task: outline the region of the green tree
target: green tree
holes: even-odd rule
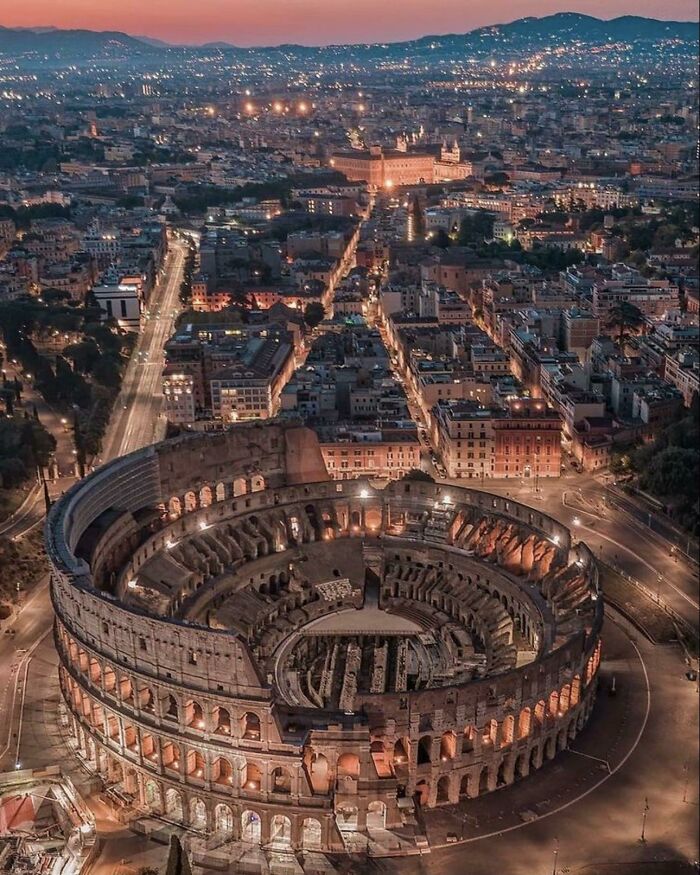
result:
[[[165,875],[192,875],[189,859],[177,835],[171,834],[170,841],[169,853],[165,873]]]
[[[609,312],[606,323],[607,327],[618,329],[618,343],[621,344],[625,338],[630,332],[640,328],[644,325],[644,315],[636,306],[627,301],[621,301],[613,306]]]
[[[323,306],[320,302],[312,301],[307,304],[304,310],[304,320],[307,325],[308,326],[313,329],[324,319],[325,314],[325,310]]]

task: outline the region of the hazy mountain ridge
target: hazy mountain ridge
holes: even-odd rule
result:
[[[585,43],[625,42],[635,44],[674,40],[690,43],[698,42],[698,22],[665,21],[637,16],[622,16],[607,21],[579,13],[558,13],[541,18],[527,17],[509,23],[486,26],[461,34],[427,35],[416,39],[397,42],[348,44],[321,47],[290,44],[279,46],[242,48],[226,42],[212,42],[199,46],[176,46],[151,37],[133,36],[119,31],[63,30],[50,27],[22,28],[8,28],[0,26],[0,52],[7,54],[43,53],[55,56],[75,55],[89,57],[104,54],[137,54],[176,50],[241,52],[248,55],[275,50],[305,56],[317,55],[329,50],[342,51],[368,58],[394,57],[398,55],[417,56],[435,52],[445,53],[488,50],[491,42],[493,52],[530,48],[534,49],[555,43],[578,41]]]

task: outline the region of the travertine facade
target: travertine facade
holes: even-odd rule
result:
[[[401,824],[401,797],[429,807],[487,793],[522,778],[568,744],[588,718],[594,698],[602,612],[593,557],[583,545],[572,547],[567,529],[540,512],[482,492],[403,480],[376,491],[362,481],[329,481],[314,434],[298,426],[271,424],[238,426],[229,432],[175,439],[111,462],[72,489],[52,508],[47,525],[61,686],[81,756],[130,804],[202,832],[279,847],[340,849],[351,832]]]

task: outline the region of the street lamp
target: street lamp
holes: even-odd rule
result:
[[[555,842],[553,856],[553,864],[552,875],[557,875],[557,865],[559,849],[559,839],[555,837],[554,842]]]

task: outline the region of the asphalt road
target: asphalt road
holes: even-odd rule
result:
[[[161,402],[160,385],[163,363],[163,345],[172,330],[173,315],[177,307],[185,252],[184,244],[173,240],[166,265],[165,278],[154,290],[150,307],[153,314],[140,337],[125,378],[122,396],[118,403],[105,440],[104,461],[131,451],[152,442],[159,415]],[[26,686],[26,677],[36,649],[51,632],[53,617],[47,576],[35,587],[12,624],[3,624],[0,640],[0,771],[16,766]],[[39,491],[5,528],[4,535],[17,538],[42,523],[45,513],[43,493]],[[51,486],[54,495],[71,485],[75,478],[66,477]],[[59,419],[52,425],[63,435],[63,426]],[[45,757],[40,756],[31,766],[45,764]],[[43,409],[39,409],[40,417],[43,421]]]

